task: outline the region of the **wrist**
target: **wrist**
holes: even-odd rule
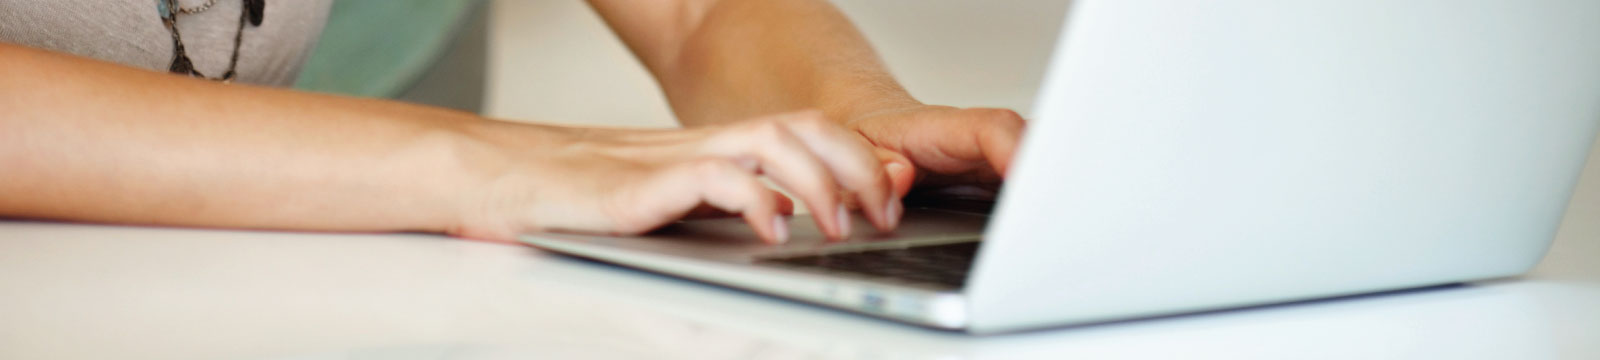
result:
[[[508,122],[489,119],[479,119],[449,129],[450,144],[448,172],[454,174],[448,193],[455,200],[444,232],[458,237],[507,241],[524,231],[538,230],[538,225],[514,216],[528,214],[530,210],[538,210],[540,197],[536,192],[542,187],[540,176],[548,176],[555,172],[539,170],[551,166],[559,149],[575,143],[580,134],[579,129]]]
[[[834,107],[833,111],[829,111],[828,116],[851,130],[860,131],[860,126],[863,120],[871,119],[880,115],[928,106],[904,93],[897,95],[860,96],[841,106]]]

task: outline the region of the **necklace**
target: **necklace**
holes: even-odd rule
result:
[[[207,0],[206,2],[199,6],[188,8],[179,7],[178,9],[180,13],[187,14],[197,14],[205,11],[209,9],[216,4],[217,0]]]
[[[260,26],[264,14],[265,0],[242,0],[244,4],[236,31],[232,53],[227,70],[221,77],[213,78],[207,76],[195,69],[192,61],[187,54],[179,31],[176,26],[177,17],[180,13],[188,15],[197,14],[211,8],[218,0],[210,0],[199,6],[191,8],[184,8],[178,5],[176,0],[156,0],[157,8],[164,25],[172,36],[174,53],[172,62],[168,72],[230,83],[236,76],[236,70],[244,26],[247,22],[254,26]]]

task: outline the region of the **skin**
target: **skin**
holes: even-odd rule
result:
[[[659,81],[680,122],[692,127],[740,121],[755,115],[799,109],[821,109],[829,120],[839,123],[878,147],[878,155],[887,166],[904,166],[892,172],[899,194],[904,194],[919,176],[922,184],[997,184],[1008,167],[1026,123],[1013,110],[986,108],[965,109],[924,104],[913,98],[888,72],[863,36],[835,6],[821,0],[689,0],[667,1],[588,0],[593,7]]]
[[[812,215],[825,234],[839,239],[849,232],[845,207],[855,206],[881,231],[893,230],[902,211],[899,199],[919,176],[928,184],[950,179],[993,183],[1003,174],[1022,127],[1022,120],[1008,110],[951,108],[917,103],[890,77],[857,31],[833,6],[817,0],[625,1],[593,0],[592,4],[660,81],[680,119],[691,128],[680,130],[578,128],[498,121],[467,113],[400,103],[213,82],[148,71],[0,43],[0,167],[0,217],[179,226],[326,231],[425,231],[493,241],[513,241],[518,233],[545,231],[639,234],[692,214],[720,212],[740,214],[766,242],[783,242],[788,236],[780,217],[792,207],[788,200],[757,181],[763,175],[789,190],[812,210]],[[748,51],[752,42],[763,44],[762,51]]]

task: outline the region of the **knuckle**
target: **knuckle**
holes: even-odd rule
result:
[[[779,121],[773,120],[768,121],[762,121],[752,122],[750,126],[746,127],[745,131],[748,136],[759,139],[763,139],[769,141],[784,137],[784,127]]]
[[[695,173],[704,177],[709,177],[720,176],[726,174],[737,166],[726,160],[714,158],[702,159],[691,161],[687,166]]]

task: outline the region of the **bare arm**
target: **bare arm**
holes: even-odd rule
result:
[[[461,221],[455,217],[463,195],[452,192],[475,180],[463,162],[466,127],[483,125],[471,115],[389,102],[317,95],[240,85],[228,85],[138,70],[0,43],[0,110],[0,170],[0,215],[102,222],[256,228],[285,228],[315,230],[400,230],[445,231]]]
[[[919,105],[887,72],[877,55],[855,27],[833,5],[817,0],[694,0],[662,1],[591,0],[592,4],[659,80],[680,120],[691,125],[733,121],[758,114],[808,108],[822,109],[831,119],[845,119],[884,108]]]
[[[795,185],[807,199],[829,199],[816,205],[830,206],[840,190],[882,194],[886,187],[868,181],[882,178],[867,149],[835,144],[826,153],[798,144],[796,137],[823,145],[846,137],[843,128],[804,126],[815,116],[799,115],[764,119],[740,126],[684,131],[633,131],[567,128],[493,121],[471,114],[381,100],[361,99],[213,82],[146,71],[7,44],[0,44],[0,216],[134,224],[334,231],[425,231],[504,241],[528,231],[641,232],[669,222],[702,204],[740,213],[769,241],[784,238],[774,221],[781,203],[740,164],[753,162],[776,171],[779,180]],[[820,164],[852,170],[832,178],[816,169]],[[827,233],[842,236],[842,226],[826,220]],[[881,211],[871,217],[884,227],[891,225]]]
[[[659,81],[680,122],[693,126],[736,121],[757,114],[807,108],[821,109],[831,120],[849,127],[881,150],[879,156],[886,164],[909,162],[931,174],[988,182],[996,181],[1007,167],[1024,125],[1017,113],[1001,109],[960,109],[922,104],[893,79],[863,36],[839,10],[824,0],[664,0],[658,1],[588,0]]]

